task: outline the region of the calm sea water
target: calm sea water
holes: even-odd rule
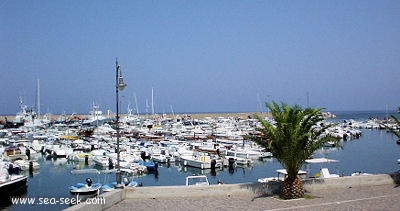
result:
[[[400,158],[400,145],[396,145],[396,137],[384,130],[362,130],[362,135],[359,139],[343,142],[342,149],[325,148],[316,152],[314,157],[326,157],[339,160],[339,162],[326,165],[332,173],[348,175],[356,171],[360,171],[368,173],[388,173],[400,170],[396,160]],[[206,174],[212,184],[216,184],[218,180],[228,184],[233,183],[237,183],[256,182],[259,178],[276,176],[276,169],[282,168],[280,164],[274,159],[263,159],[255,162],[253,166],[242,168],[237,168],[230,172],[227,168],[214,172],[187,167],[183,167],[180,163],[159,166],[159,170],[157,174],[150,174],[143,176],[134,178],[137,182],[141,182],[145,186],[185,185],[185,180],[186,176],[197,174]],[[33,197],[38,202],[41,197],[52,198],[59,201],[62,198],[74,198],[70,194],[68,188],[71,185],[78,182],[83,182],[87,177],[91,177],[93,181],[100,182],[115,180],[115,174],[103,175],[99,176],[93,175],[72,175],[69,171],[79,168],[94,168],[91,164],[87,166],[83,164],[79,164],[68,162],[64,159],[47,159],[41,156],[38,161],[41,164],[39,172],[29,175],[28,188],[26,192],[20,197]],[[365,120],[371,117],[375,118],[382,119],[393,114],[398,115],[394,112],[368,112],[334,112],[338,117],[332,121],[342,121],[345,119],[352,119],[360,121]],[[68,207],[69,205],[56,203],[52,205],[37,204],[31,205],[13,205],[2,203],[0,207],[7,210],[60,210]],[[310,166],[304,166],[304,170],[309,169],[311,173],[318,172],[321,166],[314,164]]]

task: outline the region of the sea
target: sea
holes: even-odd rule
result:
[[[95,182],[105,183],[115,181],[115,173],[95,175],[77,174],[71,174],[71,170],[77,169],[96,168],[91,162],[87,164],[70,162],[62,158],[56,159],[42,156],[37,158],[40,165],[40,171],[29,173],[28,186],[26,190],[17,197],[29,199],[31,203],[20,204],[13,204],[11,201],[5,200],[0,201],[0,209],[5,210],[61,210],[73,205],[64,203],[67,198],[71,199],[75,197],[69,193],[69,187],[74,184],[80,182],[84,182],[87,177],[91,178]],[[361,129],[362,133],[361,138],[343,141],[341,148],[322,148],[314,153],[314,157],[324,157],[337,160],[339,162],[324,164],[332,173],[348,176],[357,171],[370,174],[390,173],[399,171],[400,167],[397,161],[400,157],[400,145],[396,144],[397,138],[393,135],[385,130],[371,129]],[[220,181],[226,184],[257,182],[258,178],[272,177],[277,176],[276,170],[282,168],[281,164],[273,158],[267,158],[255,161],[253,165],[244,167],[218,169],[215,171],[198,169],[189,167],[185,167],[179,162],[169,164],[159,165],[158,172],[149,174],[142,176],[135,176],[130,178],[145,186],[180,186],[185,185],[185,177],[193,175],[205,175],[208,177],[210,184],[216,184]],[[394,115],[399,118],[398,112],[392,111],[339,111],[333,112],[337,117],[328,121],[339,122],[352,119],[358,121],[365,121],[371,118],[380,119],[384,119]],[[311,174],[317,173],[321,167],[321,164],[314,164],[310,165],[305,165],[303,170],[307,170]]]

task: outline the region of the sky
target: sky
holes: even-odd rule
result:
[[[94,102],[105,114],[108,110],[116,112],[115,63],[117,58],[127,87],[119,93],[120,113],[126,113],[128,106],[143,113],[151,113],[152,93],[155,113],[224,112],[251,112],[266,111],[265,102],[275,101],[295,105],[324,108],[328,111],[353,110],[395,110],[400,104],[398,83],[400,79],[400,1],[395,0],[331,1],[311,0],[305,1],[265,0],[261,1],[217,0],[142,1],[134,0],[104,1],[0,0],[0,98],[0,114],[15,114],[19,109],[19,96],[25,105],[34,107],[39,92],[41,113],[89,113]],[[38,93],[37,86],[38,79],[41,85]]]

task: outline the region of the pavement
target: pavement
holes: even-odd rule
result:
[[[311,211],[309,210],[371,210],[400,210],[400,186],[395,184],[388,184],[386,185],[379,185],[359,187],[353,187],[318,190],[306,193],[309,197],[301,199],[287,200],[278,199],[277,196],[259,197],[254,198],[254,195],[227,196],[207,197],[194,197],[188,196],[182,197],[144,198],[137,199],[133,198],[127,198],[107,209],[107,211],[136,210],[155,210],[159,211],[164,210],[205,210],[209,211],[214,210],[303,210]]]

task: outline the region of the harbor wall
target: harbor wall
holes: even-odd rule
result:
[[[385,174],[369,175],[351,176],[339,177],[323,179],[312,179],[303,181],[303,186],[305,191],[312,192],[325,189],[342,188],[351,188],[367,186],[383,185],[392,184],[399,184],[399,177],[398,173],[395,174]]]
[[[115,190],[111,192],[105,193],[100,195],[99,198],[101,198],[101,201],[94,201],[94,202],[98,202],[89,204],[83,203],[72,206],[63,210],[70,211],[95,211],[104,210],[113,206],[113,205],[118,203],[125,199],[126,199],[126,190],[122,189],[118,190]],[[106,203],[99,203],[102,201]]]
[[[133,198],[153,199],[156,198],[180,198],[203,197],[235,197],[252,196],[256,197],[263,196],[271,196],[279,193],[280,187],[280,182],[272,182],[268,183],[253,183],[231,184],[216,185],[204,186],[169,186],[147,187],[128,189],[126,189],[126,199]]]
[[[183,186],[162,186],[142,187],[128,188],[111,192],[101,195],[105,200],[106,204],[82,204],[73,206],[67,209],[68,211],[85,210],[104,210],[123,200],[136,199],[177,198],[210,197],[218,198],[219,197],[254,197],[254,198],[271,196],[279,194],[281,185],[281,182],[275,181],[267,183],[252,183],[230,184],[203,186],[193,186],[189,187]],[[303,185],[306,192],[314,192],[325,189],[347,188],[369,186],[373,186],[393,184],[400,184],[400,174],[398,173],[358,176],[348,176],[335,178],[319,179],[311,179],[303,181]]]

